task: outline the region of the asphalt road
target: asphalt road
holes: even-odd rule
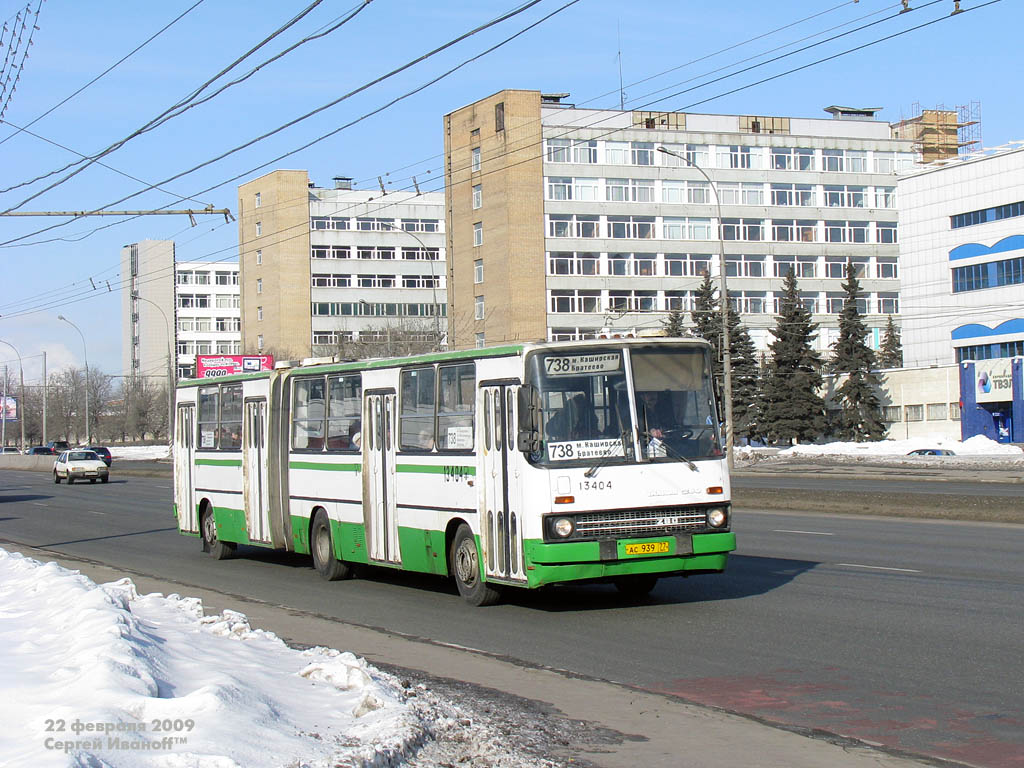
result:
[[[306,558],[247,549],[236,559],[217,563],[202,554],[197,540],[177,535],[170,509],[170,477],[113,476],[110,485],[55,485],[46,473],[0,472],[0,538],[225,593],[256,596],[267,602],[391,631],[660,692],[783,724],[841,734],[919,754],[984,766],[1024,766],[1024,661],[1020,652],[1024,626],[1024,526],[769,512],[746,506],[735,516],[739,545],[726,574],[663,581],[645,602],[631,603],[606,586],[566,587],[513,596],[506,604],[482,610],[465,605],[444,580],[382,571],[348,582],[324,583],[315,576]],[[1002,504],[1004,498],[978,486],[974,491],[979,503]]]

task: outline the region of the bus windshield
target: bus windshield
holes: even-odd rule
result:
[[[708,354],[704,348],[660,345],[634,346],[627,348],[535,354],[531,359],[530,381],[538,390],[541,402],[541,454],[532,458],[543,463],[582,462],[632,463],[638,461],[685,461],[722,456]]]

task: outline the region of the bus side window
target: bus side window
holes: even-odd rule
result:
[[[327,435],[326,448],[331,451],[355,451],[359,450],[360,410],[362,402],[361,383],[360,374],[343,376],[328,376]]]
[[[399,448],[404,449],[432,451],[434,444],[435,390],[435,371],[433,367],[402,370],[401,375],[401,387],[399,436]]]
[[[472,450],[474,445],[475,379],[475,365],[471,363],[454,365],[440,366],[439,370],[438,437],[440,450]]]
[[[209,450],[218,448],[217,442],[219,409],[219,387],[200,388],[199,397],[198,422],[199,436],[199,448]]]

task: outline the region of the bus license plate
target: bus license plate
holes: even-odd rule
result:
[[[670,541],[658,541],[652,542],[629,544],[625,544],[625,555],[639,555],[664,554],[670,551]]]

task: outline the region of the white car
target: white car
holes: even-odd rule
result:
[[[93,484],[98,479],[105,483],[109,481],[109,469],[99,455],[93,451],[82,449],[73,449],[62,452],[55,461],[53,470],[54,482],[58,484],[65,478],[70,486],[76,479],[87,479]]]

